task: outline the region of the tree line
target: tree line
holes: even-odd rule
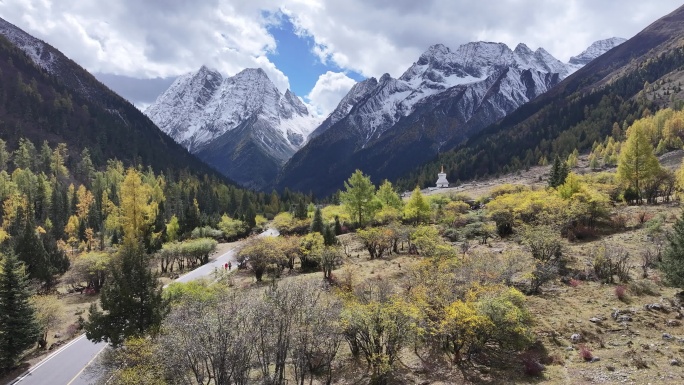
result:
[[[128,304],[133,306],[146,295],[156,299],[154,292],[144,293],[145,286],[155,289],[157,276],[149,267],[156,265],[160,273],[167,273],[206,263],[217,242],[234,240],[247,236],[260,225],[283,210],[289,210],[295,203],[308,204],[309,197],[291,192],[264,194],[240,189],[214,177],[197,175],[183,171],[156,174],[151,168],[125,168],[122,162],[112,158],[103,168],[96,167],[87,148],[75,156],[63,142],[52,147],[46,140],[38,147],[28,139],[20,138],[14,150],[0,139],[0,263],[8,263],[5,280],[25,280],[28,286],[18,283],[9,284],[6,295],[24,298],[29,291],[33,302],[48,303],[58,284],[64,289],[97,293],[101,291],[104,309],[125,308],[126,304],[121,302],[122,291],[140,289],[138,299]],[[22,324],[31,329],[30,317],[24,321],[19,313],[9,311],[0,335],[8,338],[16,334],[12,330]],[[11,367],[25,347],[6,350],[12,357],[6,360],[3,369]],[[42,327],[38,337],[41,347],[46,343],[46,328]],[[33,333],[26,340],[37,339]],[[15,278],[25,273],[25,278]]]

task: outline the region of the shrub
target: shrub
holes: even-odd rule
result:
[[[624,302],[627,298],[627,288],[623,285],[619,285],[615,287],[615,294],[616,296],[619,300]]]
[[[595,228],[580,224],[571,227],[564,231],[564,234],[569,241],[580,240],[584,240],[595,239],[599,237],[599,234],[596,228]]]
[[[507,194],[513,194],[527,191],[531,191],[529,187],[524,185],[504,184],[495,187],[492,189],[490,195],[491,199]]]
[[[625,215],[621,214],[615,214],[617,215],[613,215],[610,219],[612,227],[617,230],[621,230],[626,228],[627,221],[627,217]]]
[[[649,221],[653,218],[653,215],[647,212],[643,211],[636,214],[636,217],[639,224],[642,225]]]
[[[452,228],[448,228],[444,231],[443,236],[452,242],[456,242],[460,240],[459,231],[456,229]]]
[[[591,361],[594,357],[592,352],[587,346],[583,345],[579,346],[579,354],[581,358],[585,361]]]
[[[662,214],[660,214],[645,223],[646,229],[649,236],[653,237],[661,233],[662,233],[662,227],[665,221],[665,216]]]
[[[203,227],[198,227],[192,230],[191,235],[191,239],[208,238],[219,239],[223,237],[224,233],[220,230],[215,229],[208,226]]]
[[[617,276],[622,283],[630,281],[629,270],[630,272],[629,258],[629,254],[621,248],[602,246],[596,249],[592,265],[596,277],[606,283],[614,283],[614,276]]]
[[[535,354],[527,352],[523,354],[521,358],[523,366],[523,370],[526,375],[530,376],[537,377],[541,375],[545,369],[545,366],[540,362],[539,357]]]
[[[646,295],[650,295],[654,296],[659,294],[659,290],[656,284],[649,280],[640,280],[638,281],[634,281],[629,283],[629,291],[633,294],[637,296]]]
[[[569,281],[569,285],[574,288],[579,287],[581,285],[581,281],[573,278]]]
[[[538,293],[540,288],[543,284],[556,278],[562,266],[562,245],[558,236],[554,230],[547,226],[540,226],[536,227],[528,227],[525,232],[523,238],[523,243],[527,245],[535,261],[535,267],[531,276],[529,293],[534,294]]]
[[[74,336],[82,329],[80,324],[78,323],[73,323],[69,325],[68,324],[65,335],[69,338],[70,338]]]

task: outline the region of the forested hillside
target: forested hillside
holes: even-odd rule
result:
[[[39,145],[45,139],[53,146],[59,143],[66,143],[74,155],[88,147],[94,166],[104,166],[109,159],[119,159],[126,166],[134,165],[149,166],[158,171],[170,169],[177,172],[186,167],[198,175],[205,173],[212,175],[214,171],[191,155],[160,130],[146,117],[132,105],[97,81],[93,76],[55,50],[55,55],[60,55],[60,72],[53,76],[40,68],[21,50],[9,42],[4,36],[0,36],[0,137],[11,146],[16,146],[20,138],[26,138]]]

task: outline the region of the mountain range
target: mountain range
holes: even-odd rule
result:
[[[378,182],[384,177],[399,181],[402,187],[430,185],[442,163],[453,181],[525,167],[575,149],[585,150],[618,126],[624,129],[631,121],[678,98],[681,64],[684,60],[684,10],[679,9],[657,21],[626,42],[614,38],[599,42],[563,64],[541,49],[533,51],[521,44],[512,50],[499,43],[469,43],[455,50],[434,44],[398,79],[386,74],[378,79],[369,78],[355,85],[331,114],[320,122],[292,92],[280,93],[261,70],[248,70],[229,78],[207,68],[180,78],[176,84],[195,84],[195,92],[166,92],[176,110],[159,116],[182,118],[213,117],[215,125],[175,126],[180,146],[140,112],[54,48],[34,38],[4,20],[0,20],[0,48],[7,59],[0,63],[2,137],[11,145],[22,136],[34,141],[67,142],[70,148],[90,148],[95,163],[115,157],[128,163],[150,165],[156,168],[211,170],[187,151],[188,147],[215,168],[227,159],[256,181],[249,186],[263,190],[274,186],[326,195],[335,191],[355,168],[361,168]],[[668,95],[657,100],[654,89],[668,88]],[[224,104],[219,95],[232,95],[233,107]],[[217,104],[215,111],[195,108]],[[225,116],[233,116],[233,122],[221,122]],[[181,95],[194,95],[187,102]]]
[[[563,79],[581,67],[580,63],[562,63],[542,48],[533,51],[521,43],[513,51],[503,43],[476,42],[463,45],[454,51],[443,45],[433,45],[406,71],[396,80],[385,73],[377,82],[374,78],[366,79],[365,94],[354,96],[359,101],[350,107],[342,102],[330,120],[315,131],[318,135],[288,161],[281,172],[277,184],[280,189],[286,187],[301,191],[312,191],[318,195],[327,195],[342,187],[342,181],[356,169],[361,169],[375,178],[377,183],[383,179],[395,180],[410,170],[430,160],[440,153],[455,147],[484,128],[551,89]],[[625,40],[613,38],[595,43],[577,57],[588,59]]]
[[[326,196],[341,187],[341,181],[358,167],[378,178],[395,179],[410,169],[457,145],[473,134],[547,91],[595,57],[625,40],[614,38],[595,43],[568,63],[562,63],[542,48],[535,51],[520,43],[513,51],[503,43],[476,42],[465,44],[453,51],[441,44],[432,45],[398,80],[385,73],[380,79],[370,78],[356,84],[327,118],[320,122],[290,90],[281,94],[262,70],[247,69],[232,77],[223,77],[219,72],[203,67],[197,72],[182,76],[148,108],[145,112],[161,129],[220,172],[246,186],[265,190],[275,185]]]
[[[449,151],[441,153],[431,161],[415,168],[398,180],[400,187],[411,188],[417,185],[426,186],[431,183],[443,165],[450,181],[465,180],[514,170],[535,165],[542,159],[552,159],[555,155],[566,156],[575,149],[588,152],[596,142],[603,142],[607,135],[613,135],[618,139],[624,137],[626,128],[636,119],[664,107],[680,108],[684,94],[681,87],[684,76],[682,65],[684,60],[684,6],[656,21],[630,39],[591,61],[544,94],[493,124]],[[583,63],[585,55],[577,55],[574,62]]]

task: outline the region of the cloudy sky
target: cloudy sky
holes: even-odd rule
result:
[[[280,90],[291,89],[323,114],[330,112],[357,80],[389,73],[395,77],[400,76],[431,44],[442,43],[454,49],[461,44],[477,40],[503,42],[513,48],[521,41],[533,49],[543,47],[563,62],[581,52],[594,41],[615,36],[630,38],[652,22],[677,8],[682,2],[671,0],[478,0],[212,0],[0,0],[0,16],[59,49],[138,106],[148,105],[177,75],[197,70],[203,63],[230,76],[247,67],[262,67]]]

